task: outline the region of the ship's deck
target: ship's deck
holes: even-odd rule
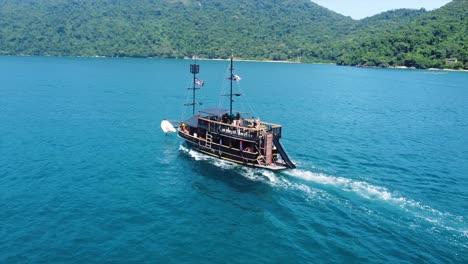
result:
[[[280,125],[270,123],[262,122],[256,124],[254,119],[243,119],[242,124],[235,124],[222,122],[219,120],[214,120],[208,117],[196,116],[196,123],[191,126],[205,129],[211,133],[217,133],[224,134],[228,136],[235,136],[241,138],[245,140],[255,140],[259,138],[263,133],[270,132],[274,133],[280,139],[281,135],[282,126]]]
[[[253,119],[242,119],[245,121],[250,124],[248,125],[237,125],[225,123],[200,116],[198,119],[201,120],[205,121],[210,123],[217,124],[234,128],[240,128],[247,129],[251,131],[257,131],[268,130],[282,127],[281,125],[270,123],[264,122],[260,122],[260,126],[256,127],[252,126],[255,122],[255,120]]]

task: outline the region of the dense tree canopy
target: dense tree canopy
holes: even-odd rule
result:
[[[367,23],[371,21],[371,25],[367,25],[357,32],[354,37],[350,36],[340,43],[334,53],[337,57],[337,63],[347,65],[390,66],[402,66],[422,68],[468,68],[468,0],[455,0],[445,6],[432,12],[416,11],[412,15],[403,10],[389,12],[376,16],[384,18],[383,22],[373,21],[373,18],[362,20],[361,23]],[[385,18],[388,14],[390,19],[395,16],[395,12],[405,15],[392,22]],[[456,58],[458,63],[446,62],[449,58]],[[376,23],[379,27],[372,26]]]
[[[155,57],[181,57],[195,55],[210,58],[225,58],[233,53],[238,57],[249,59],[296,60],[308,62],[321,61],[334,62],[344,65],[391,66],[405,65],[423,68],[436,67],[468,68],[467,54],[468,0],[455,0],[441,9],[430,12],[423,10],[395,10],[357,21],[333,12],[307,0],[271,0],[267,1],[245,0],[230,1],[225,0],[5,0],[0,0],[0,55],[108,56]],[[446,58],[457,58],[459,63],[446,63]]]

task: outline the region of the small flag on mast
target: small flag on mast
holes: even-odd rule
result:
[[[203,85],[204,87],[204,81],[197,78],[195,80],[195,84],[202,87]]]
[[[240,76],[238,75],[233,74],[232,79],[233,80],[238,81],[242,80]]]

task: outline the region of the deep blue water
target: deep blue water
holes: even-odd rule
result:
[[[318,65],[239,62],[234,66],[242,79],[238,86],[246,96],[235,100],[236,105],[267,121],[283,124],[283,143],[299,169],[276,173],[242,167],[207,157],[187,149],[175,135],[164,136],[159,129],[162,118],[179,119],[190,113],[183,105],[190,78],[188,70],[190,60],[0,57],[0,263],[326,263],[330,262],[417,263],[468,263],[468,73],[433,71],[370,69]],[[207,83],[198,95],[206,106],[219,106],[219,96],[228,64],[221,61],[202,61],[200,78]]]

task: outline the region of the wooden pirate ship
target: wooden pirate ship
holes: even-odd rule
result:
[[[280,141],[282,134],[282,126],[277,124],[260,121],[260,119],[248,118],[243,118],[237,111],[234,115],[233,108],[233,96],[238,96],[241,94],[233,94],[233,82],[241,78],[234,74],[233,60],[231,57],[228,81],[230,81],[230,100],[229,109],[213,108],[200,110],[197,114],[194,107],[199,104],[196,101],[196,90],[203,86],[203,82],[196,77],[200,68],[198,64],[190,64],[190,71],[193,76],[193,86],[189,89],[193,90],[192,97],[192,102],[185,105],[192,106],[192,112],[193,116],[181,122],[177,129],[178,136],[184,140],[190,148],[210,156],[240,164],[247,166],[267,169],[272,170],[292,169],[296,167],[287,154]]]

